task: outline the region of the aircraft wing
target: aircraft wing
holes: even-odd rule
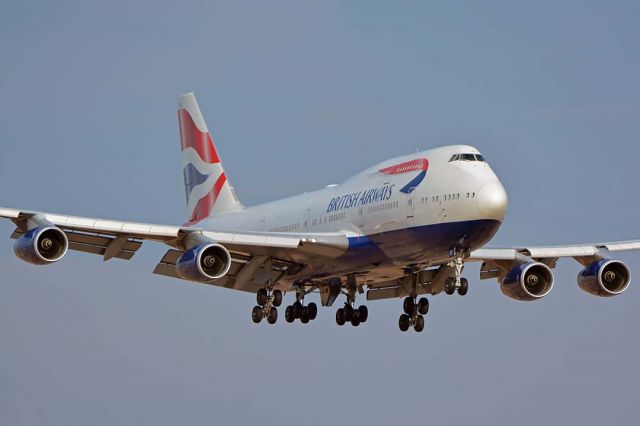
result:
[[[174,264],[182,254],[185,247],[181,246],[181,242],[187,235],[195,233],[222,245],[230,252],[232,259],[232,267],[228,275],[221,279],[204,283],[250,291],[262,286],[255,283],[255,278],[266,268],[279,274],[288,272],[293,268],[301,268],[313,258],[337,257],[345,251],[348,246],[348,237],[340,232],[327,233],[301,234],[262,232],[234,232],[210,231],[194,227],[171,226],[80,217],[4,208],[0,208],[0,217],[12,220],[17,225],[10,238],[17,239],[30,229],[40,223],[57,226],[66,234],[69,244],[67,249],[101,255],[105,261],[115,258],[130,260],[145,240],[161,242],[173,247],[165,255],[155,269],[153,273],[178,278]]]
[[[596,260],[609,257],[606,253],[634,250],[640,249],[640,240],[629,240],[631,241],[611,242],[579,245],[515,247],[507,248],[481,248],[470,253],[469,261],[479,261],[483,262],[481,270],[481,279],[498,278],[506,274],[513,265],[532,260],[544,263],[551,268],[555,268],[557,261],[561,258],[572,258],[585,266]]]

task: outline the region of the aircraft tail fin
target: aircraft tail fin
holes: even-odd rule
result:
[[[185,191],[190,225],[208,217],[239,211],[245,208],[239,201],[227,179],[214,144],[196,100],[194,93],[188,93],[178,98],[178,113]]]

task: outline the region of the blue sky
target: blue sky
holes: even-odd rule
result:
[[[445,144],[468,143],[480,149],[506,185],[510,203],[506,220],[492,245],[555,244],[638,238],[640,209],[637,193],[640,122],[639,3],[629,1],[445,2],[117,2],[32,1],[3,4],[0,27],[0,205],[81,215],[172,224],[183,222],[186,216],[180,165],[175,97],[194,90],[240,200],[250,205],[333,183],[389,157]],[[555,290],[543,301],[527,305],[503,297],[494,281],[479,281],[477,266],[468,267],[471,288],[468,297],[433,297],[425,334],[397,332],[400,301],[370,303],[370,321],[359,329],[335,327],[333,309],[322,310],[312,325],[253,326],[249,318],[254,296],[157,277],[150,274],[165,248],[147,243],[132,262],[109,262],[75,253],[49,268],[36,268],[16,260],[8,238],[0,246],[0,339],[0,424],[247,424],[290,424],[432,422],[441,424],[508,423],[635,424],[639,347],[634,336],[639,317],[637,287],[614,299],[597,299],[580,292],[575,282],[579,264],[567,260],[557,268]],[[621,255],[635,273],[640,271],[640,254]],[[0,232],[8,236],[13,229],[10,222],[0,224]]]

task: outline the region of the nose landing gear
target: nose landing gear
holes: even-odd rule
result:
[[[463,296],[467,294],[469,286],[467,278],[462,278],[462,272],[464,268],[464,258],[468,256],[469,252],[468,249],[456,246],[450,251],[450,255],[454,258],[448,265],[454,269],[454,276],[446,279],[444,289],[446,294],[451,295],[457,291],[459,295]]]

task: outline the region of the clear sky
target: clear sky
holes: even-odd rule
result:
[[[640,147],[640,97],[639,2],[559,1],[325,2],[4,1],[0,14],[0,206],[175,225],[185,221],[175,97],[194,90],[240,200],[250,205],[333,183],[386,158],[445,144],[468,143],[480,148],[509,191],[509,212],[492,245],[573,243],[640,238],[638,186]],[[578,263],[565,260],[556,270],[556,289],[541,302],[523,303],[504,298],[495,281],[479,281],[478,266],[468,266],[469,296],[432,297],[425,333],[399,333],[400,299],[370,303],[370,320],[359,328],[335,326],[333,308],[320,310],[318,319],[309,325],[254,326],[249,319],[255,296],[151,275],[165,248],[147,243],[131,263],[72,253],[56,265],[40,269],[20,262],[13,256],[10,221],[0,224],[0,308],[0,424],[13,425],[223,425],[390,424],[637,424],[640,347],[636,330],[640,317],[638,285],[617,298],[599,299],[582,293],[576,285]],[[640,253],[620,256],[640,275]]]

